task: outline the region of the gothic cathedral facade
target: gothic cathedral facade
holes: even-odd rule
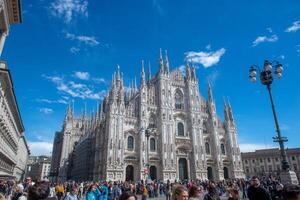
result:
[[[147,77],[142,63],[139,88],[134,82],[130,87],[124,87],[123,78],[119,68],[112,78],[111,88],[99,107],[97,113],[90,121],[88,128],[81,128],[81,130],[88,130],[90,137],[94,137],[92,147],[91,177],[95,180],[129,180],[136,181],[149,178],[158,180],[171,181],[189,179],[204,179],[222,180],[228,178],[244,178],[241,156],[237,138],[237,131],[230,103],[224,101],[224,122],[218,116],[211,86],[208,82],[208,100],[204,99],[199,90],[199,85],[194,66],[186,65],[184,73],[178,68],[171,71],[167,54],[163,57],[160,51],[159,70],[153,77],[149,66]],[[80,128],[85,123],[81,123]],[[79,135],[77,131],[74,135]]]

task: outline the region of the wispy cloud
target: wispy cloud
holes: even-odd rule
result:
[[[107,84],[107,80],[106,80],[103,78],[93,78],[92,80],[97,83],[102,84]]]
[[[49,108],[40,108],[39,111],[45,114],[50,114],[54,112],[53,109]]]
[[[81,15],[86,17],[88,16],[88,12],[87,8],[88,6],[88,1],[86,0],[55,0],[50,6],[52,13],[55,16],[63,19],[65,23],[70,23],[72,20],[74,16]]]
[[[28,144],[29,144],[29,148],[31,153],[31,155],[37,156],[44,155],[51,155],[52,148],[53,146],[52,142],[43,142],[39,141],[35,142],[29,141]]]
[[[250,143],[240,143],[239,145],[241,152],[254,152],[256,150],[269,148],[273,148],[276,146],[266,144],[252,143],[254,144]]]
[[[44,103],[53,104],[57,103],[62,104],[68,104],[68,103],[65,99],[51,100],[43,98],[41,99],[36,99],[37,102]]]
[[[153,6],[161,16],[162,15],[164,14],[164,11],[161,5],[161,0],[153,0],[152,3],[153,1]]]
[[[294,21],[296,22],[292,22],[294,23],[286,29],[285,32],[295,32],[299,30],[300,28],[300,21]]]
[[[272,28],[268,27],[269,28],[266,28],[269,33],[272,33],[273,32]]]
[[[254,47],[261,43],[266,42],[274,42],[278,41],[278,36],[274,34],[275,35],[269,36],[271,37],[265,36],[258,36],[252,43],[252,47]]]
[[[43,75],[43,77],[49,80],[55,84],[58,91],[64,94],[70,95],[70,96],[79,98],[84,99],[93,99],[98,100],[103,99],[106,93],[106,91],[104,90],[97,92],[93,91],[88,85],[74,82],[75,81],[67,81],[62,78],[63,77],[55,76],[49,76]]]
[[[220,75],[220,72],[218,71],[213,71],[212,73],[207,76],[208,81],[209,80],[212,85],[214,85],[217,79]]]
[[[65,37],[68,39],[73,40],[75,40],[81,43],[83,43],[90,46],[96,46],[100,44],[96,39],[96,37],[94,36],[77,35],[71,33],[66,33]]]
[[[72,54],[77,54],[80,50],[81,49],[76,47],[72,47],[71,46],[70,51]]]
[[[74,72],[73,76],[81,80],[89,80],[90,76],[91,75],[87,72],[75,71],[77,72]]]
[[[226,52],[225,48],[222,48],[216,51],[205,52],[203,51],[197,52],[193,51],[187,52],[185,54],[185,60],[187,61],[191,61],[196,64],[202,64],[205,68],[210,67],[219,63],[220,59],[225,53]]]

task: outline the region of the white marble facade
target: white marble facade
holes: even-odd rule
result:
[[[164,59],[160,51],[159,70],[153,77],[149,66],[147,77],[142,63],[139,88],[134,82],[128,88],[123,85],[123,77],[119,68],[112,78],[111,88],[99,107],[97,113],[89,119],[85,119],[84,114],[78,125],[81,130],[85,130],[85,134],[89,134],[93,142],[92,148],[93,162],[92,172],[94,180],[136,180],[146,179],[146,171],[150,172],[151,179],[167,180],[184,179],[207,179],[222,180],[226,178],[240,178],[244,177],[240,151],[237,138],[237,132],[230,104],[224,101],[224,122],[219,118],[216,112],[216,107],[211,86],[208,82],[208,100],[204,99],[200,93],[198,80],[194,66],[186,65],[185,76],[178,67],[171,72],[167,54]],[[145,135],[145,129],[150,131],[149,141]],[[146,169],[148,162],[150,170]],[[147,158],[147,151],[149,155],[149,162]],[[71,154],[71,150],[66,153]]]

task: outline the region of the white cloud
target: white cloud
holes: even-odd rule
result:
[[[103,78],[93,78],[93,81],[97,83],[100,83],[107,84],[107,81]]]
[[[40,142],[42,141],[35,142],[29,141],[28,144],[29,144],[29,148],[31,153],[31,155],[37,156],[42,155],[49,155],[47,156],[51,155],[52,149],[53,144],[50,142]]]
[[[252,42],[252,46],[254,47],[261,43],[266,42],[274,42],[278,41],[278,36],[274,34],[275,35],[269,36],[271,37],[263,36],[259,36]]]
[[[207,50],[211,50],[211,44],[209,44],[205,47]]]
[[[264,149],[270,148],[274,148],[276,146],[264,144],[254,143],[255,144],[247,143],[240,143],[239,145],[241,152],[254,152],[255,150]]]
[[[53,109],[49,108],[40,108],[39,111],[45,114],[49,114],[53,113]]]
[[[42,99],[36,99],[37,102],[44,103],[52,104],[57,103],[64,104],[68,104],[66,100],[62,99],[56,100]]]
[[[270,34],[271,33],[273,32],[272,28],[268,27],[267,30]]]
[[[186,70],[185,71],[186,67],[185,65],[181,65],[180,67],[179,65],[179,69],[184,76],[185,76]]]
[[[81,35],[77,35],[70,33],[66,33],[66,36],[64,36],[68,39],[73,40],[77,40],[78,42],[86,44],[86,45],[95,46],[99,45],[99,43],[94,36],[87,36]]]
[[[299,30],[300,28],[300,21],[296,21],[292,23],[294,24],[292,25],[285,30],[285,32],[295,32]]]
[[[77,83],[73,81],[66,81],[62,78],[57,76],[46,76],[44,75],[45,78],[51,81],[56,85],[56,89],[60,92],[71,96],[83,99],[93,99],[98,100],[103,99],[106,93],[105,89],[99,92],[94,92],[90,87],[85,84]]]
[[[224,54],[226,52],[225,48],[222,48],[216,51],[204,52],[203,51],[197,52],[192,51],[188,52],[185,53],[186,57],[185,58],[186,61],[190,61],[196,64],[202,64],[205,68],[210,67],[217,64],[220,60],[220,59]]]
[[[75,71],[73,76],[79,79],[84,80],[89,80],[90,76],[91,75],[87,72],[76,71],[76,73]]]
[[[81,15],[87,17],[88,15],[87,7],[88,5],[88,1],[86,0],[55,0],[55,2],[51,3],[51,6],[50,6],[53,15],[58,17],[63,18],[63,19],[65,23],[69,23],[72,21],[73,17],[77,15]]]
[[[80,50],[80,49],[76,47],[72,47],[71,46],[70,51],[72,54],[77,54]]]

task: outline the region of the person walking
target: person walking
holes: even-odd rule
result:
[[[63,199],[66,200],[79,200],[78,195],[78,188],[74,186],[73,186],[70,193]]]
[[[175,185],[172,191],[172,197],[171,195],[172,200],[188,200],[189,196],[188,194],[188,190],[182,185],[176,184],[178,185]]]
[[[99,200],[100,196],[100,192],[95,184],[91,184],[89,188],[88,189],[87,195],[86,196],[86,200]]]
[[[271,197],[269,193],[266,189],[261,186],[259,178],[257,176],[253,176],[251,180],[251,184],[248,190],[247,197],[248,195],[249,200],[271,200]]]

